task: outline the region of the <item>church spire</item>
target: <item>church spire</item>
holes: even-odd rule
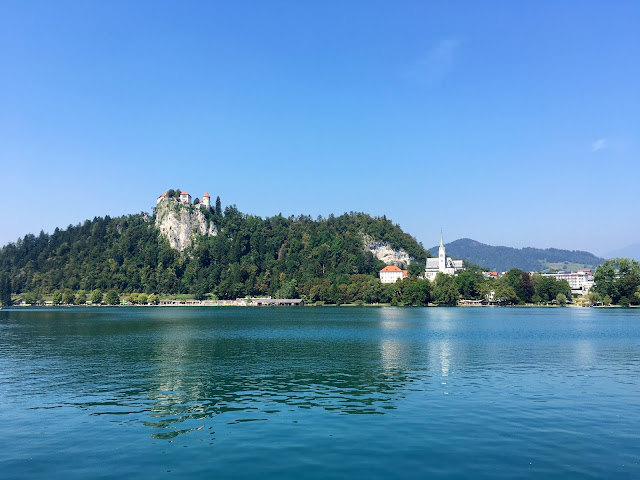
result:
[[[444,248],[443,238],[443,234],[442,229],[441,227],[441,237],[440,248]]]

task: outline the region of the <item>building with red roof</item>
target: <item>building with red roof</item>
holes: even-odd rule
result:
[[[200,205],[201,207],[210,208],[211,204],[210,200],[210,196],[208,192],[206,192],[203,197],[200,203]]]
[[[398,279],[402,279],[408,276],[408,270],[403,270],[398,267],[394,265],[389,265],[380,270],[379,274],[381,283],[395,283]]]

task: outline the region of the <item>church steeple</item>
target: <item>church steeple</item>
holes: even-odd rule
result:
[[[439,271],[444,273],[445,272],[446,264],[446,257],[445,248],[443,240],[443,236],[442,229],[441,230],[441,240],[439,250]]]

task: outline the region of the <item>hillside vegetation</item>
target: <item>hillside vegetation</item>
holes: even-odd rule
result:
[[[218,234],[211,236],[196,236],[193,246],[181,253],[172,248],[146,213],[116,218],[99,218],[49,234],[29,235],[0,249],[0,275],[9,279],[12,293],[34,292],[36,298],[64,289],[70,290],[163,293],[190,293],[201,299],[209,293],[220,298],[269,295],[288,298],[304,295],[307,299],[333,302],[360,296],[367,285],[379,288],[377,272],[385,265],[363,247],[363,234],[404,250],[422,264],[428,254],[416,240],[384,217],[375,218],[363,213],[352,213],[313,220],[309,216],[264,218],[243,214],[232,205],[221,212],[207,211],[207,216],[215,225]]]
[[[595,269],[596,266],[604,262],[604,260],[588,252],[557,249],[553,248],[543,249],[527,247],[520,249],[509,247],[488,245],[466,238],[454,241],[446,245],[447,255],[457,258],[462,258],[493,271],[503,272],[513,268],[517,268],[526,271],[543,271],[552,269],[559,270],[575,270],[581,268]],[[438,247],[432,247],[430,253],[437,255]]]

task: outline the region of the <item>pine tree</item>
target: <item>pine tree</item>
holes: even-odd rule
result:
[[[2,275],[0,278],[0,304],[6,306],[11,305],[11,281],[7,275]]]

